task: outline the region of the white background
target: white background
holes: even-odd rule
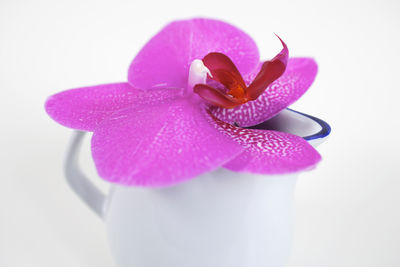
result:
[[[316,170],[302,175],[296,191],[297,216],[294,248],[288,267],[400,267],[400,155],[399,94],[400,5],[398,1],[280,1],[221,1],[213,0],[181,1],[86,1],[0,1],[0,162],[1,166],[0,195],[0,267],[40,266],[113,267],[107,244],[103,223],[73,194],[64,181],[62,170],[62,162],[71,131],[58,125],[48,118],[43,108],[46,97],[64,89],[126,80],[127,69],[133,57],[149,38],[171,20],[196,16],[204,16],[224,19],[247,31],[257,42],[263,58],[270,58],[281,48],[272,32],[278,33],[287,43],[293,56],[314,56],[320,67],[316,81],[309,91],[291,107],[324,119],[330,123],[333,129],[330,139],[318,149],[325,159]],[[91,164],[88,150],[85,163]],[[96,179],[104,189],[107,184]]]

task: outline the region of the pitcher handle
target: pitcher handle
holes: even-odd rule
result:
[[[75,131],[71,141],[71,143],[66,156],[64,168],[65,175],[68,183],[73,190],[89,207],[93,211],[101,218],[103,218],[103,209],[106,197],[82,172],[79,166],[78,157],[79,159],[79,151],[85,132]]]

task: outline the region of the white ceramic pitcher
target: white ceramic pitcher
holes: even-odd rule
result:
[[[292,242],[294,191],[298,173],[290,175],[276,175],[272,176],[237,173],[222,168],[174,186],[163,188],[127,187],[113,184],[108,195],[104,196],[85,176],[80,170],[78,164],[78,152],[84,132],[77,132],[73,140],[66,162],[66,177],[72,188],[88,206],[105,221],[112,253],[118,267],[284,267],[288,259]],[[257,128],[274,129],[302,136],[314,146],[324,141],[330,132],[330,126],[323,121],[311,116],[287,109],[272,119],[262,124]]]

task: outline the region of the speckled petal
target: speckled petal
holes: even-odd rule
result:
[[[108,181],[121,184],[152,187],[172,185],[185,180],[193,178],[201,174],[215,169],[224,164],[240,153],[243,149],[239,144],[216,129],[213,125],[211,118],[198,106],[186,99],[179,99],[171,103],[165,104],[146,105],[118,111],[104,121],[94,132],[92,140],[92,153],[99,175]]]
[[[266,130],[258,130],[241,128],[233,126],[218,119],[214,118],[218,129],[224,132],[238,142],[245,150],[231,161],[224,165],[224,167],[233,171],[263,174],[283,174],[296,172],[313,168],[319,162],[321,158],[318,152],[302,138],[288,133]]]
[[[135,87],[140,88],[175,87],[186,88],[190,63],[195,59],[201,59],[211,52],[221,52],[231,58],[234,63],[242,74],[250,73],[259,64],[259,54],[255,43],[246,33],[233,26],[221,21],[209,19],[192,19],[172,22],[164,28],[147,43],[134,59],[129,69],[128,76],[128,81]]]
[[[317,73],[317,64],[312,58],[290,58],[285,72],[279,79],[272,83],[258,99],[254,101],[250,101],[238,107],[231,109],[220,108],[216,107],[212,109],[212,113],[217,117],[224,121],[232,124],[236,123],[242,127],[247,127],[255,125],[265,121],[271,118],[294,102],[304,94],[311,85]],[[245,81],[249,84],[254,79],[258,72],[258,69],[251,74],[244,77]]]
[[[54,95],[48,98],[45,105],[46,110],[50,117],[64,126],[79,130],[92,131],[96,128],[98,124],[115,111],[136,104],[155,103],[167,101],[181,95],[182,90],[178,89],[158,89],[150,92],[136,89],[127,83],[115,83],[68,90]]]

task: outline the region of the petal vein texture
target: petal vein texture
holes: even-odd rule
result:
[[[233,140],[216,129],[211,123],[211,119],[205,111],[186,99],[180,99],[171,103],[165,104],[145,105],[118,111],[104,121],[94,132],[92,140],[92,153],[99,175],[109,181],[126,185],[149,186],[168,186],[197,176],[203,173],[216,169],[240,153],[244,149]]]
[[[218,107],[212,108],[212,113],[220,119],[231,124],[236,124],[242,127],[250,127],[265,121],[271,118],[287,107],[298,99],[304,94],[314,81],[318,68],[316,62],[310,58],[290,58],[285,73],[277,80],[272,83],[256,100],[248,102],[232,109],[226,109]],[[249,83],[254,79],[258,72],[258,69],[251,74],[244,77],[245,81]]]
[[[246,33],[231,25],[221,21],[209,19],[192,19],[188,20],[176,21],[169,24],[158,33],[145,45],[132,62],[128,72],[128,81],[135,87],[144,89],[162,87],[169,87],[186,88],[188,80],[188,73],[191,62],[195,59],[201,59],[211,52],[221,52],[231,58],[234,63],[242,74],[247,74],[257,67],[259,60],[259,53],[256,45],[252,39]]]
[[[224,165],[224,167],[233,171],[263,174],[283,174],[306,170],[312,168],[319,162],[321,158],[318,152],[305,140],[301,137],[286,133],[268,130],[262,130],[239,128],[224,122],[214,117],[217,127],[226,134],[231,137],[244,147],[244,151],[231,161]]]

